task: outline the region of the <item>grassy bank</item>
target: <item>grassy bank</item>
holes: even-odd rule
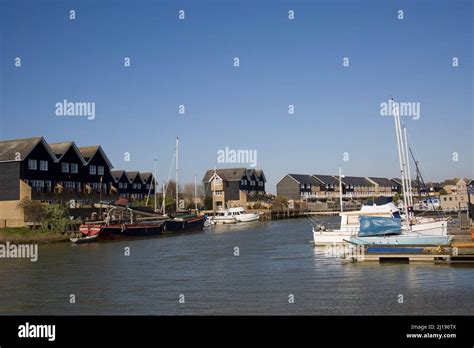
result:
[[[0,231],[0,243],[4,243],[8,241],[12,243],[51,243],[67,241],[70,238],[65,234],[48,231],[39,230],[35,230],[27,228],[2,228]]]

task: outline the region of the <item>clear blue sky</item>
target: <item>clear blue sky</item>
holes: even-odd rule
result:
[[[395,177],[399,176],[393,119],[380,115],[380,104],[392,96],[398,100],[422,103],[420,120],[404,119],[428,181],[457,176],[473,176],[473,1],[448,0],[444,1],[247,1],[10,1],[0,0],[0,139],[42,136],[49,142],[74,140],[79,146],[101,144],[116,168],[153,171],[153,158],[159,158],[161,180],[168,174],[176,136],[180,137],[181,181],[192,182],[196,173],[199,181],[207,168],[222,167],[217,161],[217,150],[226,148],[258,150],[258,167],[266,171],[268,191],[274,192],[276,183],[286,172],[335,174],[341,164],[346,175]],[[96,102],[96,120],[55,116],[55,104],[63,100]],[[177,16],[179,9],[186,9],[186,20],[180,21]],[[22,57],[22,68],[14,68],[14,57]],[[131,68],[122,67],[124,56],[131,58]],[[289,9],[295,10],[296,19],[290,22],[287,17]],[[76,10],[76,21],[68,20],[69,9]],[[179,104],[186,104],[186,115],[178,115]],[[349,68],[342,67],[343,56],[351,59]],[[452,57],[459,57],[459,68],[452,68]],[[295,104],[295,115],[288,115],[288,104]],[[240,57],[241,68],[233,68],[233,59]],[[131,162],[124,162],[124,152],[131,152]],[[404,10],[404,20],[397,20],[398,9]],[[349,152],[349,162],[342,162],[343,152]],[[453,152],[459,152],[459,162],[452,161]]]

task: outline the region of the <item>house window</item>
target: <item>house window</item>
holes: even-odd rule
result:
[[[90,175],[96,175],[96,166],[94,165],[92,165],[89,167],[90,169],[89,171]]]
[[[40,170],[43,171],[48,171],[48,161],[40,160]]]
[[[104,166],[99,166],[97,167],[98,175],[104,175]]]
[[[118,188],[120,189],[124,186],[123,185],[120,181],[118,184]]]
[[[43,192],[44,190],[45,182],[42,180],[31,180],[31,187],[37,192]]]
[[[77,174],[78,172],[78,164],[75,163],[71,163],[71,173]]]
[[[31,159],[29,159],[28,162],[28,169],[31,170],[37,170],[37,160]]]
[[[69,163],[62,163],[62,170],[61,168],[62,173],[69,173]]]
[[[127,183],[123,183],[123,187],[125,190],[128,186],[128,184]]]
[[[141,189],[141,184],[137,184],[137,189]]]
[[[301,189],[304,189],[305,188],[305,184],[301,184]]]
[[[146,188],[147,190],[150,189],[150,184],[146,184]]]
[[[92,183],[92,186],[94,190],[100,190],[100,183]]]
[[[52,192],[52,181],[45,181],[46,191],[47,192]]]
[[[65,183],[64,181],[64,186],[67,190],[72,191],[75,189],[75,182],[66,181]]]

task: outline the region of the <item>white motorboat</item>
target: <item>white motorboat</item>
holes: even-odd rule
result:
[[[240,207],[234,207],[236,208],[222,209],[217,211],[215,216],[211,218],[214,222],[219,223],[228,224],[226,223],[247,222],[255,221],[259,220],[259,214],[255,213],[247,213],[244,208]]]
[[[244,208],[240,207],[235,207],[237,208],[230,208],[228,209],[230,214],[239,222],[250,222],[259,220],[260,216],[258,213],[250,213],[246,212]]]

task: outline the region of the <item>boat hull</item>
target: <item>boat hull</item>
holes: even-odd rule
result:
[[[164,225],[163,232],[164,234],[169,233],[191,232],[196,231],[202,231],[204,226],[205,219],[203,215],[199,217],[190,218],[182,219],[172,219],[166,220]]]
[[[246,215],[241,215],[236,217],[236,220],[239,222],[247,222],[258,221],[260,217],[259,214],[244,214]]]
[[[152,223],[142,223],[130,224],[126,223],[122,224],[96,225],[81,225],[80,230],[82,233],[88,236],[99,235],[99,240],[108,239],[113,239],[129,237],[138,237],[157,236],[162,234],[164,222],[154,222]]]
[[[429,246],[433,246],[448,245],[452,242],[453,236],[448,235],[446,236],[430,236],[418,234],[414,235],[405,235],[380,236],[361,237],[357,236],[351,236],[349,240],[351,244],[364,245],[408,245]]]
[[[354,235],[354,232],[348,231],[316,231],[313,227],[313,239],[315,245],[320,245],[335,244],[333,243],[340,244],[345,243],[345,240],[347,240]]]

